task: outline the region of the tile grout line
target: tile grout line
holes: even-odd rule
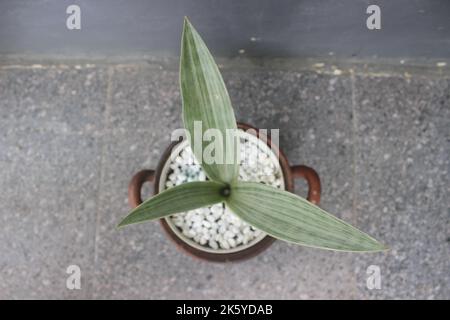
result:
[[[95,216],[94,237],[93,268],[93,272],[91,278],[91,283],[89,287],[90,291],[88,294],[88,299],[92,299],[95,292],[95,283],[98,259],[98,244],[99,224],[100,216],[99,211],[103,186],[104,185],[105,169],[106,148],[105,137],[109,129],[110,116],[111,112],[112,92],[112,79],[114,71],[114,66],[107,67],[107,79],[106,94],[105,109],[102,126],[101,144],[100,146],[101,150],[100,161],[100,174],[98,186],[97,199],[96,212]]]
[[[352,212],[353,210],[352,219],[352,223],[356,224],[357,220],[356,209],[357,203],[356,199],[357,191],[357,171],[356,167],[357,163],[358,144],[357,140],[358,124],[358,120],[356,106],[356,89],[355,85],[356,81],[355,78],[355,74],[352,72],[350,77],[351,81],[351,94],[352,116],[352,131],[353,149],[352,162],[353,166],[352,175],[352,185],[353,183],[352,192]]]
[[[289,58],[282,58],[281,61],[286,60],[280,64],[276,63],[277,59],[268,59],[276,62],[274,64],[270,63],[258,64],[256,65],[247,61],[238,61],[226,59],[223,63],[219,59],[219,69],[224,70],[240,71],[259,70],[284,71],[293,70],[298,72],[309,71],[319,74],[330,75],[338,75],[342,74],[354,76],[382,78],[401,77],[411,78],[412,77],[427,78],[431,77],[446,78],[450,76],[450,67],[438,67],[434,65],[414,65],[416,64],[405,65],[399,70],[392,70],[392,65],[387,65],[379,62],[369,63],[369,65],[380,67],[382,69],[367,69],[367,65],[359,62],[349,62],[344,59],[343,62],[327,62],[325,66],[316,67],[317,64],[324,64],[323,59],[317,58],[305,62],[293,69]],[[127,61],[114,61],[100,62],[94,59],[88,60],[61,61],[57,59],[53,62],[26,61],[13,64],[4,64],[0,63],[0,70],[17,69],[52,69],[56,68],[63,69],[85,69],[103,67],[124,68],[133,67],[140,68],[144,67],[154,69],[162,69],[176,71],[178,70],[172,67],[172,63],[162,60],[149,61],[144,58]],[[424,74],[425,69],[428,73]],[[420,70],[416,70],[419,66]]]
[[[357,222],[358,220],[356,206],[357,208],[357,203],[356,199],[357,195],[357,171],[356,167],[357,163],[357,154],[358,150],[357,135],[358,122],[356,108],[356,101],[355,74],[353,70],[354,69],[350,69],[351,91],[352,120],[352,131],[353,149],[353,153],[352,157],[353,159],[352,163],[353,167],[352,172],[352,224],[357,227]],[[354,281],[353,290],[353,299],[358,299],[358,277],[355,273],[355,267],[353,264],[353,283]],[[354,259],[351,260],[354,261]]]

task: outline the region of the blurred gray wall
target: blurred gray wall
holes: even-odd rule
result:
[[[232,56],[243,54],[249,56],[291,57],[296,56],[327,56],[368,58],[375,57],[450,58],[450,0],[444,0],[302,0],[146,0],[0,0],[0,54],[26,54],[79,56],[100,55],[178,55],[183,16],[187,15],[205,39],[215,55]],[[378,4],[382,11],[382,30],[373,31],[366,29],[366,9],[369,4]],[[66,7],[71,4],[78,4],[81,8],[82,29],[77,31],[66,29]]]

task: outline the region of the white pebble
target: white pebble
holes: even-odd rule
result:
[[[220,204],[216,205],[214,205],[211,207],[211,211],[215,217],[220,216],[222,213],[223,215],[223,206]]]
[[[233,235],[237,234],[239,233],[239,229],[235,226],[230,226],[229,230],[230,230]]]
[[[204,216],[210,213],[210,210],[207,208],[206,207],[202,208],[196,209],[196,212],[200,213],[199,214]]]
[[[217,232],[218,226],[214,221],[212,224],[211,222],[211,228],[210,229],[215,231],[216,232]]]
[[[189,238],[193,238],[196,234],[195,231],[191,230],[193,229],[186,230],[186,228],[183,232],[183,234]]]
[[[234,237],[235,233],[232,232],[228,230],[228,232],[227,230],[224,234],[224,238],[226,239],[230,239]]]
[[[227,230],[226,226],[222,224],[222,225],[219,224],[218,232],[221,234],[224,234]]]
[[[184,224],[183,220],[177,219],[179,220],[174,220],[174,224],[178,227],[182,227]]]
[[[166,184],[166,188],[170,188],[174,186],[173,182],[169,181],[167,181]]]
[[[175,163],[180,164],[184,164],[184,160],[179,156],[178,155],[175,159]]]
[[[200,221],[196,221],[192,220],[193,222],[192,227],[193,229],[197,229],[202,227],[202,222]]]
[[[218,245],[216,241],[212,240],[211,239],[208,243],[208,244],[211,248],[216,250],[218,249]]]
[[[209,221],[203,220],[203,222],[202,223],[205,228],[211,228],[211,223]]]
[[[227,241],[223,240],[219,242],[219,243],[221,247],[221,248],[226,249],[230,249],[230,246]]]
[[[242,221],[240,219],[236,218],[231,221],[231,222],[234,226],[234,227],[238,228],[242,225]]]

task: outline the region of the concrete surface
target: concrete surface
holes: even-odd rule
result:
[[[342,58],[360,58],[432,59],[447,59],[450,55],[450,20],[448,16],[450,4],[447,0],[337,0],[248,0],[244,1],[210,0],[94,0],[32,0],[1,0],[0,5],[0,54],[60,55],[73,58],[95,55],[154,55],[178,57],[183,17],[188,16],[216,56],[277,57],[319,57],[336,56]],[[66,9],[73,4],[79,5],[81,14],[81,30],[68,30],[66,26]],[[380,6],[381,30],[368,30],[366,23],[368,17],[367,10],[370,5]]]
[[[293,164],[307,164],[317,169],[323,181],[322,207],[368,232],[391,247],[391,252],[375,254],[336,253],[300,247],[279,241],[258,257],[241,263],[214,264],[197,261],[179,252],[165,236],[157,223],[147,223],[116,230],[115,225],[128,212],[127,185],[133,173],[144,168],[153,168],[170,139],[170,131],[181,126],[181,108],[176,64],[145,63],[137,61],[118,64],[54,63],[41,65],[4,63],[0,69],[0,298],[17,299],[148,298],[204,299],[220,298],[271,299],[450,298],[450,139],[450,74],[405,67],[408,72],[369,72],[352,64],[349,68],[324,70],[266,67],[239,68],[233,63],[224,63],[223,73],[239,120],[264,128],[280,128],[281,146]],[[82,275],[81,290],[66,290],[66,267],[72,264],[80,265]],[[371,265],[380,266],[382,289],[368,290],[366,269]],[[298,182],[298,194],[305,194],[305,184]]]

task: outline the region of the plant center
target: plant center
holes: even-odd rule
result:
[[[220,191],[220,194],[225,197],[229,197],[231,193],[231,189],[229,185],[224,186]]]

